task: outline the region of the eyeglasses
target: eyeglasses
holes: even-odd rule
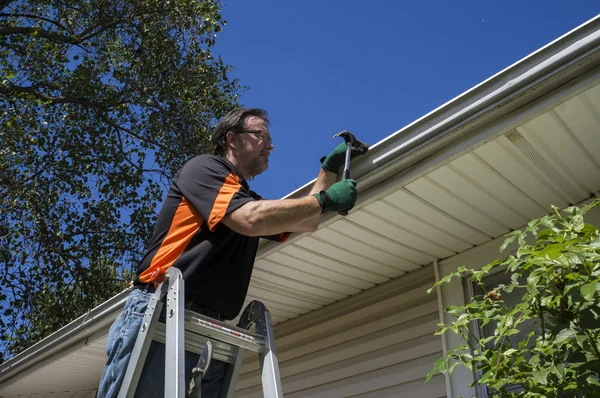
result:
[[[260,136],[260,140],[268,145],[272,145],[272,140],[270,136],[262,131],[263,130],[235,130],[234,133],[246,133],[253,134],[258,136],[259,135]]]

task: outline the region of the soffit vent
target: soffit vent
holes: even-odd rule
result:
[[[558,187],[570,197],[574,195],[578,197],[580,196],[576,188],[554,167],[546,159],[541,153],[537,151],[534,147],[517,129],[514,129],[505,134],[506,139],[512,144],[534,165]]]

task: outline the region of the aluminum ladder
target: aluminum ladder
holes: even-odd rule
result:
[[[135,342],[118,397],[133,397],[142,371],[150,344],[153,339],[165,343],[165,377],[164,396],[170,398],[183,398],[187,396],[185,383],[184,352],[189,351],[200,354],[205,366],[212,358],[228,363],[219,398],[233,398],[236,381],[240,371],[246,349],[259,354],[263,390],[264,398],[283,398],[270,313],[260,301],[252,301],[243,312],[237,327],[231,326],[225,323],[184,309],[184,283],[180,270],[171,266],[165,274],[159,275],[154,280],[164,279],[151,297]],[[158,321],[166,301],[165,323]],[[247,330],[255,324],[256,334]],[[200,397],[199,391],[193,396]]]

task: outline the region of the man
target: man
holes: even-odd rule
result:
[[[154,270],[174,266],[181,270],[185,282],[186,308],[220,320],[233,320],[242,308],[249,284],[260,237],[280,241],[285,240],[291,232],[304,232],[317,230],[321,213],[328,211],[350,210],[356,202],[356,181],[343,180],[336,183],[337,173],[344,161],[345,145],[341,144],[327,157],[322,160],[322,167],[313,188],[308,196],[296,199],[264,200],[250,190],[246,180],[267,170],[270,154],[274,147],[269,130],[269,118],[265,110],[239,108],[232,111],[220,120],[212,136],[214,155],[200,155],[189,160],[174,178],[159,214],[153,235],[140,265],[134,287],[122,312],[111,327],[107,342],[108,360],[101,379],[98,396],[102,398],[117,396],[141,324],[142,318],[154,289],[151,276]],[[141,397],[162,397],[164,385],[164,345],[153,341],[135,395]],[[202,380],[202,398],[218,397],[225,368],[225,363],[214,361]],[[191,378],[191,370],[196,364],[198,355],[186,353],[186,387]]]

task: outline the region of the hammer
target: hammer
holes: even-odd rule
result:
[[[345,160],[343,172],[342,179],[350,179],[350,170],[351,148],[353,147],[358,150],[359,154],[363,154],[367,152],[369,148],[368,145],[358,140],[350,131],[345,130],[334,135],[333,138],[335,138],[339,136],[343,137],[346,144]],[[344,216],[348,214],[348,211],[340,211],[339,214]]]

